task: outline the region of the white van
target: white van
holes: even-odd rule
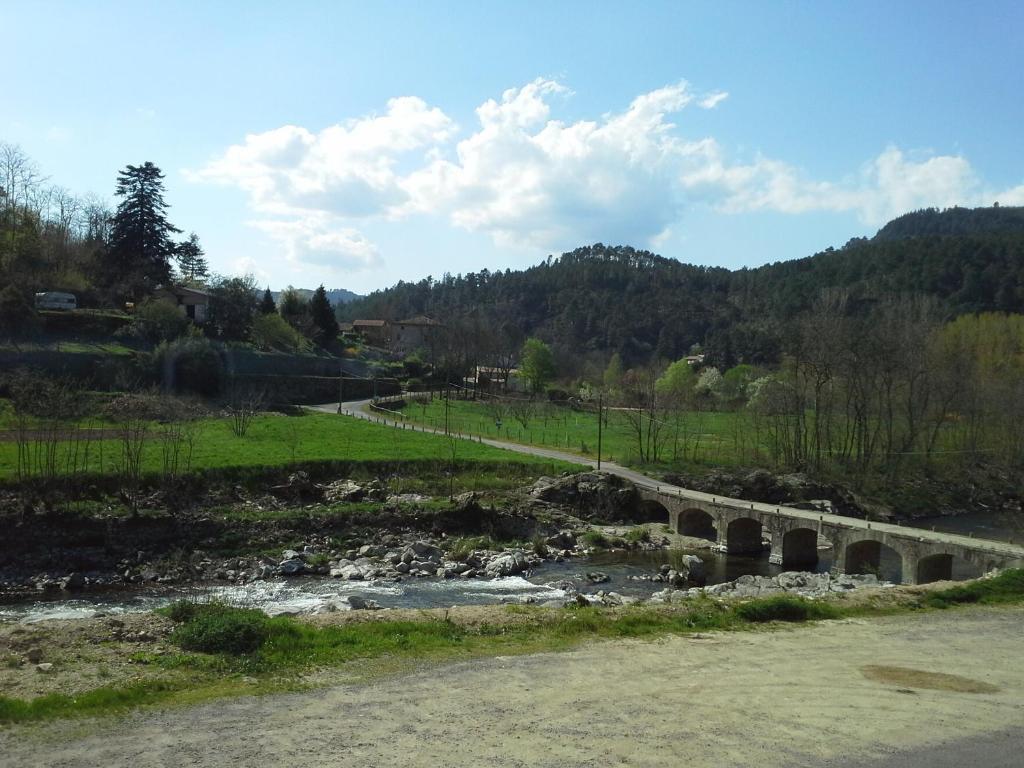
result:
[[[74,294],[59,292],[41,292],[35,294],[35,305],[36,309],[56,310],[73,310],[77,309],[77,300]]]

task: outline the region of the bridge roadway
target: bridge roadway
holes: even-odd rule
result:
[[[979,575],[996,568],[1024,567],[1024,546],[886,523],[873,522],[823,512],[722,497],[663,483],[613,462],[602,461],[600,469],[632,482],[637,487],[642,504],[664,513],[671,528],[680,534],[715,540],[717,550],[735,554],[752,554],[763,551],[765,538],[770,539],[770,561],[788,568],[809,568],[817,564],[819,545],[826,540],[833,549],[832,570],[837,573],[877,572],[884,552],[899,557],[903,582],[912,584],[952,578],[954,561],[968,564],[965,569]],[[399,428],[437,434],[443,431],[410,424],[385,412],[372,412],[370,399],[344,403],[340,409],[337,402],[310,407],[314,410],[347,415]],[[466,439],[525,454],[596,467],[597,461],[562,451],[466,435]]]

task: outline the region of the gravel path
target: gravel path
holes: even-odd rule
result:
[[[343,685],[313,692],[225,701],[192,708],[144,713],[121,722],[59,723],[0,732],[0,763],[25,768],[200,766],[219,768],[259,765],[493,767],[616,766],[925,766],[934,754],[954,754],[976,766],[998,766],[1024,748],[1019,728],[1024,722],[1024,608],[972,609],[832,623],[786,630],[673,637],[651,642],[617,641],[590,644],[574,652],[491,659],[440,666],[363,685]],[[889,683],[863,673],[867,665],[897,670],[900,680]],[[966,684],[989,692],[961,693]]]

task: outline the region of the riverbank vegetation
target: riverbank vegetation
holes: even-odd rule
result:
[[[594,608],[543,609],[524,605],[460,611],[403,612],[403,618],[375,615],[331,614],[341,618],[313,623],[286,617],[269,618],[260,612],[217,604],[176,603],[164,612],[174,622],[164,627],[165,646],[159,652],[140,650],[138,644],[129,646],[134,680],[78,691],[53,692],[26,699],[0,697],[0,722],[12,723],[66,717],[112,714],[151,704],[187,704],[221,696],[300,688],[319,678],[307,676],[318,670],[337,669],[357,677],[398,671],[413,663],[450,661],[478,657],[566,650],[588,640],[654,637],[708,631],[742,631],[777,622],[793,623],[858,616],[867,617],[896,611],[938,609],[967,604],[994,605],[1018,604],[1024,601],[1024,571],[1018,570],[954,587],[908,587],[886,590],[863,600],[847,596],[831,601],[810,601],[789,595],[736,602],[702,598],[662,607],[642,606],[614,610]],[[74,664],[73,648],[46,674],[59,675],[63,666]]]

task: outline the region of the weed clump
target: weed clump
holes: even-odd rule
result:
[[[651,541],[651,534],[649,529],[645,527],[634,527],[627,532],[624,537],[627,542],[633,544],[646,543]]]
[[[1024,595],[1024,569],[1012,569],[1005,571],[996,577],[974,581],[963,585],[929,593],[924,600],[926,606],[936,608],[947,608],[955,605],[972,603],[993,604],[1019,601]]]
[[[581,539],[589,548],[608,548],[610,545],[610,541],[606,535],[598,531],[588,531],[582,535]]]
[[[737,617],[750,623],[764,623],[773,621],[798,622],[835,618],[841,614],[833,605],[811,601],[798,597],[786,595],[781,595],[752,601],[736,606],[734,610]]]
[[[259,610],[230,607],[219,603],[200,604],[177,602],[166,608],[166,614],[173,620],[181,622],[171,635],[171,641],[186,650],[215,654],[241,655],[255,653],[269,637],[269,618]]]

